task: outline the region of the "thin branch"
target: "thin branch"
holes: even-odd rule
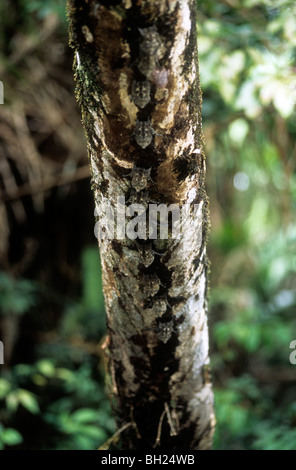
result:
[[[165,411],[167,416],[168,422],[170,426],[170,436],[176,436],[177,434],[177,433],[174,426],[171,415],[169,407],[166,401],[165,403]]]
[[[119,435],[131,426],[134,424],[131,422],[124,424],[119,430],[118,430],[104,443],[97,449],[100,450],[109,450],[110,445],[116,440]]]
[[[162,413],[159,421],[157,435],[155,443],[153,447],[154,448],[156,448],[159,444],[160,446],[161,433],[163,420],[166,413],[166,412],[165,408],[164,411]]]

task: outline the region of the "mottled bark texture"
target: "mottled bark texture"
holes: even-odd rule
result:
[[[127,237],[99,240],[102,264],[104,291],[107,315],[109,368],[120,426],[130,422],[121,435],[124,448],[139,449],[210,449],[214,426],[213,397],[209,373],[207,311],[207,277],[206,238],[208,223],[208,207],[204,181],[205,169],[201,123],[201,96],[198,73],[195,2],[191,0],[124,0],[112,1],[70,0],[68,6],[70,22],[70,43],[76,52],[74,64],[78,100],[81,110],[86,133],[95,202],[99,216],[103,220],[102,201],[109,201],[116,207],[118,196],[124,196],[127,203],[140,203],[147,207],[149,203],[190,204],[190,209],[182,222],[182,235],[176,240],[169,231],[168,239],[131,239]]]

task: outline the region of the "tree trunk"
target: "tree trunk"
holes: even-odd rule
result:
[[[207,273],[206,238],[208,227],[208,205],[205,190],[205,164],[201,118],[201,93],[199,84],[196,27],[196,8],[194,0],[122,0],[115,1],[69,0],[70,42],[75,51],[74,65],[78,99],[86,133],[93,189],[99,224],[99,238],[107,319],[109,366],[119,425],[127,425],[121,435],[124,449],[207,449],[211,447],[214,426],[213,397],[209,372],[207,310]],[[149,204],[162,204],[173,209],[188,204],[182,214],[180,236],[173,236],[174,211],[168,219],[169,227],[167,236],[160,236],[168,217],[160,215],[149,232],[147,228]],[[127,208],[133,203],[134,211]]]

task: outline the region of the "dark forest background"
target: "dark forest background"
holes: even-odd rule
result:
[[[72,68],[73,53],[69,48],[64,0],[2,0],[0,6],[0,78],[4,85],[4,104],[0,106],[0,340],[4,342],[5,364],[0,366],[0,449],[97,449],[115,432],[115,424],[107,396],[108,378],[104,377],[104,353],[105,319],[97,245],[94,235],[94,205],[91,191],[85,139],[75,98]],[[292,0],[202,0],[197,3],[201,85],[203,90],[203,120],[207,158],[207,184],[211,210],[211,231],[208,248],[211,264],[209,310],[212,370],[217,418],[215,449],[296,449],[296,366],[290,363],[290,343],[296,339],[296,229],[295,220],[296,198],[296,115],[296,6]]]

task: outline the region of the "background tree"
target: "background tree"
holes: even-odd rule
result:
[[[205,191],[205,165],[201,124],[201,95],[198,72],[195,1],[184,1],[102,2],[69,1],[70,42],[75,51],[75,72],[78,99],[86,132],[95,200],[101,226],[104,213],[103,202],[108,201],[115,209],[121,196],[128,202],[147,206],[152,203],[181,206],[190,203],[190,209],[182,219],[181,237],[174,238],[171,228],[167,239],[161,239],[158,232],[156,240],[142,235],[136,241],[123,233],[118,237],[121,221],[117,219],[115,240],[99,236],[107,317],[109,370],[112,380],[112,388],[121,425],[132,424],[124,431],[123,440],[129,448],[207,449],[211,447],[214,424],[213,401],[209,372],[207,312],[207,273],[206,240],[208,221],[208,206]]]

